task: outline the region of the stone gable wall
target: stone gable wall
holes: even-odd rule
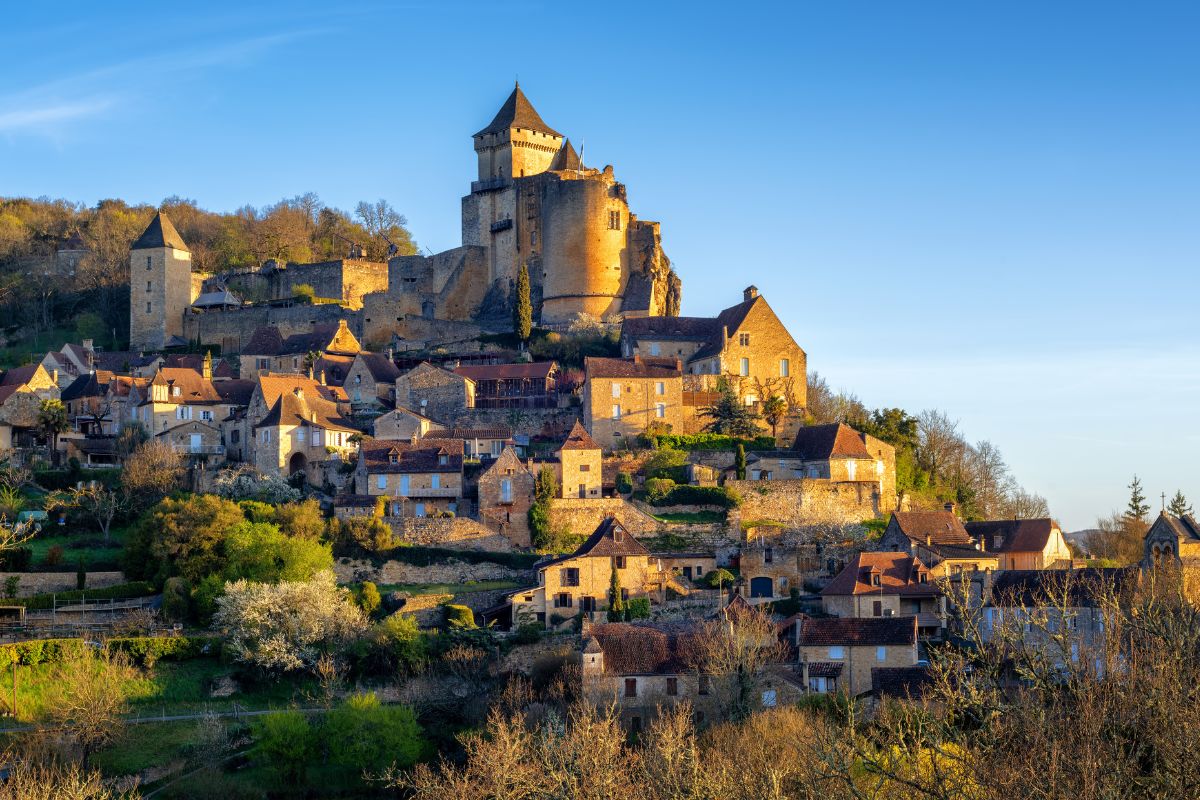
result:
[[[791,527],[801,528],[809,526],[855,525],[891,512],[881,507],[877,482],[844,482],[836,483],[820,479],[761,480],[727,480],[725,486],[738,492],[742,498],[742,506],[730,514],[742,521],[770,520]]]

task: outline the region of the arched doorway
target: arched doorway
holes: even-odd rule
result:
[[[294,475],[306,470],[307,460],[305,454],[298,452],[292,455],[289,460],[289,475]]]
[[[753,598],[769,598],[774,596],[773,586],[773,582],[772,578],[764,576],[752,578],[750,582],[750,596]]]

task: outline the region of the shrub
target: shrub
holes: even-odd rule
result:
[[[647,500],[653,504],[658,505],[667,504],[667,498],[672,494],[676,487],[675,481],[668,478],[650,478],[645,483],[645,489]]]
[[[542,625],[533,623],[519,625],[513,640],[517,645],[527,645],[539,642],[545,630]]]
[[[283,783],[293,785],[302,783],[309,763],[316,754],[317,744],[316,737],[307,717],[299,711],[290,710],[266,715],[253,724],[253,735],[255,742],[255,756],[278,772]]]
[[[408,706],[382,706],[374,693],[353,695],[326,716],[323,727],[324,740],[337,743],[331,754],[333,762],[352,771],[358,776],[366,772],[377,773],[390,766],[406,768],[417,762],[425,752],[425,742],[414,712]]]
[[[650,599],[643,597],[629,599],[626,603],[625,619],[630,620],[645,619],[649,618],[651,612]]]
[[[686,472],[687,455],[684,451],[669,447],[661,447],[643,463],[643,470],[647,478],[669,478],[678,482],[686,482],[686,477],[681,481],[680,475]]]
[[[627,494],[633,490],[633,482],[632,477],[629,472],[621,471],[616,474],[615,483],[616,492],[623,494]]]
[[[701,433],[697,434],[671,434],[658,437],[659,447],[668,447],[683,450],[701,450],[734,451],[739,443],[743,444],[747,451],[775,450],[776,446],[774,438],[770,436],[759,436],[752,439],[746,439],[722,434],[710,433]]]
[[[6,571],[19,572],[27,571],[32,560],[33,552],[31,548],[17,548],[0,553],[0,567]],[[59,548],[59,554],[61,555],[61,548]]]
[[[24,666],[33,666],[41,664],[57,664],[82,654],[86,646],[82,639],[43,639],[0,645],[0,671],[7,669],[14,663]]]
[[[190,610],[190,585],[183,577],[174,577],[167,580],[164,584],[162,610],[164,617],[170,621],[182,621],[188,617]]]
[[[259,523],[270,523],[275,521],[275,507],[270,504],[254,500],[243,500],[238,502],[238,506],[242,509],[246,517],[250,522]]]
[[[6,578],[4,582],[4,597],[7,599],[15,599],[18,593],[21,579],[19,575],[13,575]]]
[[[658,506],[685,505],[709,505],[729,509],[738,507],[741,503],[741,496],[734,491],[725,487],[707,487],[672,484],[668,492],[652,491],[651,486],[652,481],[647,481],[647,500],[652,504]],[[653,479],[657,481],[666,481],[666,479]]]
[[[43,563],[48,566],[56,566],[62,563],[64,553],[62,546],[57,545],[53,545],[48,549]]]
[[[453,628],[471,629],[477,627],[474,618],[473,611],[468,607],[464,605],[452,604],[444,604],[445,623],[448,627]]]
[[[149,668],[161,660],[179,661],[219,655],[221,641],[215,637],[187,637],[183,636],[163,637],[144,637],[120,637],[107,640],[106,645],[111,651],[125,653],[135,665]]]
[[[703,584],[710,588],[715,589],[727,587],[731,585],[735,580],[735,576],[727,570],[721,567],[706,574],[702,580]]]
[[[360,586],[355,589],[354,594],[355,600],[359,606],[368,617],[374,616],[380,607],[382,600],[380,593],[375,583],[368,581],[364,581]]]

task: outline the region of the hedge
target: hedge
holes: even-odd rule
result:
[[[89,589],[40,594],[3,602],[10,604],[21,605],[30,610],[47,610],[53,608],[56,601],[60,603],[84,600],[100,600],[136,598],[152,596],[158,593],[153,584],[146,581],[137,581],[115,585],[101,589]]]
[[[86,646],[82,639],[42,639],[0,645],[0,671],[10,668],[13,663],[24,666],[32,666],[42,664],[55,664],[60,663],[70,657],[80,655]]]
[[[106,645],[112,651],[126,653],[135,664],[145,667],[151,667],[159,660],[169,660],[180,661],[203,657],[217,656],[220,652],[220,640],[215,637],[199,637],[174,636],[170,637],[123,637],[108,639]]]
[[[442,606],[445,616],[445,623],[452,628],[463,628],[470,629],[476,627],[473,610],[469,607],[464,605],[454,604],[446,604]]]
[[[714,433],[701,433],[697,434],[666,434],[657,437],[660,448],[664,446],[682,450],[723,450],[734,451],[739,443],[743,444],[747,451],[772,450],[778,449],[775,440],[772,436],[761,436],[749,439]]]
[[[716,506],[726,509],[737,508],[741,503],[741,497],[734,491],[725,487],[678,485],[661,496],[652,495],[647,487],[647,499],[655,506],[690,505],[703,505]]]

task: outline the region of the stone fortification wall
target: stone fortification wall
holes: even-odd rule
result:
[[[577,499],[568,499],[551,499],[550,504],[550,519],[552,527],[565,526],[571,533],[585,535],[591,534],[607,516],[615,516],[633,536],[653,536],[659,533],[664,525],[623,498],[611,498]]]
[[[409,518],[385,517],[384,521],[390,526],[397,537],[408,544],[466,550],[494,552],[510,552],[515,548],[508,539],[475,520],[464,517],[444,518]]]
[[[478,428],[503,427],[513,427],[514,434],[532,436],[544,436],[551,439],[563,440],[574,422],[579,419],[579,408],[569,408],[553,409],[521,409],[519,415],[508,409],[464,409],[444,419],[438,419],[453,427]]]
[[[369,580],[379,584],[461,584],[472,581],[506,580],[522,583],[532,581],[536,584],[536,577],[530,570],[519,570],[493,563],[468,563],[451,560],[426,566],[418,566],[399,561],[389,560],[377,566],[370,561],[343,558],[334,564],[334,571],[339,582],[346,583]]]
[[[75,571],[69,572],[34,572],[22,573],[0,572],[0,586],[9,578],[15,576],[19,579],[17,597],[27,597],[38,594],[71,591],[75,591],[77,587],[77,576]],[[88,572],[84,590],[107,588],[124,582],[124,574],[118,571],[105,571],[101,572]]]
[[[223,354],[239,353],[258,327],[277,326],[283,336],[310,332],[315,324],[330,325],[344,319],[350,329],[357,337],[361,335],[361,313],[335,304],[271,306],[261,305],[224,309],[215,309],[197,313],[189,312],[184,315],[184,337],[190,341],[199,340],[201,344],[220,345]]]
[[[728,480],[725,485],[741,494],[743,504],[729,516],[746,522],[769,520],[791,527],[858,525],[865,520],[874,518],[891,511],[881,507],[877,482],[832,482],[821,479],[795,479],[762,481]]]

